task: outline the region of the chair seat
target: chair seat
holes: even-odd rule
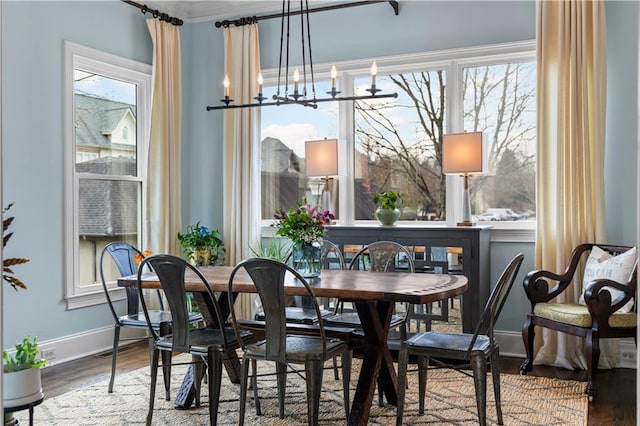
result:
[[[285,310],[286,321],[288,322],[304,324],[313,324],[318,322],[315,309],[312,309],[300,307],[287,307]],[[330,310],[320,310],[321,317],[324,318],[333,314],[334,313]],[[255,320],[260,321],[264,321],[264,312],[259,312],[255,314]]]
[[[147,328],[147,321],[142,312],[137,314],[127,315],[119,317],[121,325],[126,327]],[[149,313],[149,318],[153,327],[157,329],[161,322],[172,322],[171,311],[151,310]],[[203,320],[202,314],[195,312],[189,314],[189,323],[195,323]]]
[[[326,325],[344,326],[353,327],[361,327],[360,319],[357,312],[345,312],[329,315],[323,318],[323,320]],[[405,322],[405,318],[397,315],[393,315],[390,322],[390,328],[392,329],[397,327],[401,325]]]
[[[458,359],[462,359],[466,358],[467,352],[474,336],[473,334],[461,333],[431,332],[417,333],[407,339],[406,344],[411,348],[419,348],[431,352],[435,355],[442,355]],[[478,335],[471,350],[473,352],[477,351],[485,353],[490,349],[490,341],[488,336],[484,335]]]
[[[294,336],[288,335],[286,339],[286,359],[288,362],[301,363],[311,360],[318,360],[323,361],[340,354],[345,351],[347,347],[345,343],[338,339],[326,339],[326,345],[327,349],[326,356],[323,356],[322,338],[313,336]],[[250,358],[259,359],[266,359],[266,343],[264,340],[257,343],[245,346],[245,356]]]
[[[188,352],[197,354],[206,355],[208,347],[217,346],[219,351],[223,351],[228,348],[239,347],[235,332],[231,329],[225,329],[227,346],[224,346],[222,334],[219,329],[207,328],[190,329],[190,345]],[[174,344],[172,335],[157,338],[155,345],[158,349],[165,350],[169,350],[174,349]],[[252,336],[250,332],[242,332],[242,338],[247,342],[251,340]]]
[[[553,321],[580,327],[586,327],[588,328],[592,326],[592,319],[587,306],[585,305],[573,303],[537,303],[534,308],[534,314],[539,317],[548,319]],[[635,312],[621,313],[616,312],[609,317],[609,326],[613,328],[632,328],[636,327],[637,315]]]

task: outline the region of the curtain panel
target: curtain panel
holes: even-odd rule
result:
[[[156,19],[147,19],[147,24],[153,43],[153,82],[150,138],[148,151],[147,200],[147,218],[146,247],[155,252],[166,253],[178,256],[182,253],[176,235],[181,229],[181,109],[181,51],[179,27]]]
[[[578,244],[586,242],[605,242],[604,197],[603,183],[606,94],[606,34],[604,1],[537,1],[538,130],[537,163],[537,203],[536,268],[559,272],[563,271],[572,251]],[[537,354],[534,363],[585,369],[584,339],[544,328],[536,336]],[[582,289],[582,276],[575,276],[571,289],[557,298],[557,302],[577,302]],[[599,365],[606,368],[616,364],[611,352],[603,348]],[[609,343],[618,344],[616,339],[609,339]]]

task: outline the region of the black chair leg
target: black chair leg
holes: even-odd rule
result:
[[[252,378],[252,385],[254,396],[254,402],[256,409],[256,415],[262,415],[260,401],[258,393],[257,374],[257,363],[256,359],[252,359],[251,364],[253,373]]]
[[[341,356],[342,367],[343,383],[343,396],[345,411],[345,418],[349,419],[350,403],[350,380],[352,361],[352,351],[347,349]]]
[[[162,363],[163,376],[165,391],[165,400],[170,401],[171,368],[172,352],[170,351],[162,351],[161,355]],[[160,324],[159,331],[159,336],[168,336],[171,332],[171,326],[167,323],[164,322]]]
[[[402,424],[406,386],[406,379],[408,363],[408,350],[406,346],[402,345],[398,355],[398,367],[397,390],[397,410],[396,425],[399,426]]]
[[[535,333],[535,324],[533,324],[530,314],[529,314],[522,328],[522,337],[526,352],[526,357],[520,368],[520,372],[523,376],[527,372],[532,370],[534,353],[533,349]]]
[[[492,376],[496,409],[498,425],[503,425],[503,418],[501,406],[501,400],[500,377],[499,348],[496,346],[496,350],[491,353],[490,358],[490,365]]]
[[[287,365],[284,363],[280,363],[276,363],[277,381],[278,402],[279,410],[279,418],[283,420],[285,413],[285,399],[286,385]]]
[[[596,383],[596,375],[600,354],[599,337],[594,337],[592,333],[588,333],[586,337],[585,348],[586,346],[587,372],[587,385],[585,391],[590,402],[593,401],[597,392]]]
[[[240,388],[240,396],[239,400],[240,402],[239,419],[238,426],[244,426],[244,421],[246,409],[246,400],[247,386],[249,370],[249,359],[243,358],[241,365]],[[254,376],[256,373],[255,368],[254,370]],[[254,392],[256,392],[255,387],[254,388]],[[252,362],[253,365],[253,359]]]
[[[479,422],[479,426],[486,426],[486,385],[487,365],[487,361],[484,354],[472,354],[470,360],[473,373],[477,407]]]
[[[210,424],[213,426],[217,425],[217,417],[220,394],[222,371],[222,354],[219,352],[209,348],[207,356],[207,360],[209,399],[209,406]]]
[[[154,406],[155,394],[156,385],[157,379],[157,374],[159,358],[159,350],[155,349],[151,356],[151,370],[150,390],[149,409],[146,421],[146,426],[151,426]]]
[[[121,327],[117,324],[114,328],[113,346],[112,353],[112,361],[111,374],[110,381],[108,387],[108,393],[112,393],[114,384],[116,367],[119,342],[120,331]]]
[[[305,365],[306,373],[307,401],[308,423],[310,425],[318,425],[319,410],[323,371],[324,369],[322,361],[307,361]]]
[[[424,414],[425,410],[426,389],[427,385],[428,361],[427,356],[417,355],[418,360],[419,380],[419,414]]]

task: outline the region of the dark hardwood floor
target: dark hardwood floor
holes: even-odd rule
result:
[[[636,425],[636,369],[615,369],[613,370],[599,370],[598,375],[598,395],[595,401],[589,405],[588,426],[615,425]],[[43,387],[46,397],[49,398],[108,379],[110,375],[111,359],[110,353],[87,357],[66,363],[45,368],[42,372]],[[121,349],[118,358],[118,375],[148,365],[149,359],[146,341],[127,346]],[[586,376],[585,371],[571,371],[559,368],[542,366],[535,366],[532,372],[527,374],[563,379],[584,381]],[[513,374],[519,374],[521,359],[504,357],[501,361],[501,368],[504,373]],[[115,386],[117,389],[117,374]]]

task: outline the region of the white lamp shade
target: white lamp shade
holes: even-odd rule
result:
[[[338,160],[337,139],[322,139],[324,140],[305,141],[305,150],[306,172],[308,177],[327,176],[336,176],[338,173]]]
[[[466,132],[462,133],[443,135],[442,160],[442,172],[446,174],[482,173],[488,171],[488,144],[484,132]]]

